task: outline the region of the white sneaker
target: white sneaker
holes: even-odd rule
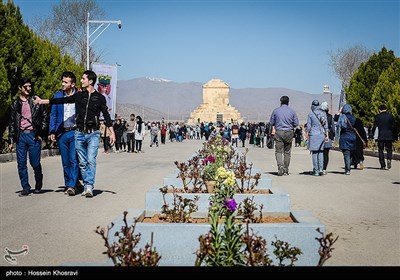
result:
[[[93,197],[92,187],[91,189],[91,187],[87,187],[85,194],[85,197],[89,198],[87,197]]]

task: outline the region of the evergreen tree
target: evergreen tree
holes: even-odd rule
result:
[[[27,26],[23,24],[22,16],[18,7],[15,7],[12,1],[7,1],[7,3],[0,3],[0,101],[4,109],[0,111],[0,132],[2,136],[8,122],[9,106],[14,97],[18,87],[18,79],[20,78],[24,59],[24,48],[23,43],[29,40],[29,30]]]
[[[397,133],[399,132],[400,118],[400,58],[396,58],[394,62],[390,66],[387,70],[382,73],[379,78],[372,96],[372,111],[375,115],[379,113],[378,109],[379,105],[383,104],[387,106],[388,111],[392,114],[395,120]]]
[[[48,41],[42,39],[31,30],[24,23],[19,8],[14,5],[13,1],[9,0],[6,3],[0,2],[0,101],[3,106],[3,110],[0,110],[0,134],[2,136],[8,124],[9,108],[12,101],[17,98],[18,88],[18,82],[21,77],[27,77],[31,78],[34,86],[34,93],[44,98],[48,98],[52,96],[55,91],[60,89],[60,82],[62,71],[73,71],[78,78],[83,72],[83,67],[78,64],[69,56],[61,54],[60,48]]]
[[[374,117],[372,102],[372,98],[375,88],[381,74],[389,68],[395,60],[394,52],[383,47],[379,53],[373,54],[367,62],[361,64],[356,73],[355,73],[350,81],[350,86],[346,89],[347,95],[347,103],[352,104],[353,114],[362,120],[365,126],[369,126],[373,123]]]

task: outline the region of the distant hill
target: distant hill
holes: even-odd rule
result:
[[[143,115],[145,120],[161,120],[162,116],[166,120],[178,120],[187,119],[192,111],[200,105],[202,101],[202,87],[205,82],[194,82],[180,83],[158,78],[134,78],[136,79],[118,81],[117,106],[117,113],[127,118],[132,113]],[[325,94],[312,94],[300,91],[284,88],[250,88],[238,89],[230,88],[230,105],[238,109],[245,121],[266,121],[270,116],[272,110],[280,105],[279,100],[281,96],[286,95],[290,98],[289,106],[296,110],[298,114],[300,122],[305,123],[313,100],[317,98],[320,102],[325,101],[330,102],[330,96]],[[333,112],[337,111],[339,96],[333,94]]]

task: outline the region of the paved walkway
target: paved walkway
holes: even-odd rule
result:
[[[89,199],[81,196],[69,197],[63,194],[63,179],[60,156],[47,157],[42,159],[44,174],[44,193],[21,198],[17,196],[20,189],[16,162],[0,163],[0,202],[1,206],[0,221],[0,251],[4,254],[4,249],[20,250],[24,244],[29,246],[29,254],[17,257],[17,265],[26,266],[55,266],[74,263],[84,264],[104,263],[105,257],[102,253],[105,249],[103,240],[94,232],[97,226],[107,226],[110,222],[129,208],[144,208],[145,192],[152,187],[161,186],[163,177],[172,173],[175,168],[174,160],[184,161],[193,155],[202,145],[202,141],[190,140],[182,143],[169,143],[151,148],[145,145],[145,153],[140,154],[116,153],[109,154],[99,153],[97,163],[96,185],[93,198]],[[392,170],[380,171],[378,159],[374,157],[366,157],[364,170],[353,170],[350,176],[343,175],[343,160],[341,152],[331,151],[331,156],[328,175],[316,178],[307,174],[312,166],[310,153],[304,148],[293,148],[289,176],[276,177],[274,150],[249,147],[248,159],[272,178],[272,186],[280,186],[290,194],[292,209],[310,210],[325,225],[328,231],[340,236],[332,256],[325,265],[346,266],[400,266],[400,162],[394,160]],[[10,266],[2,256],[0,266]],[[33,174],[30,167],[30,179],[33,183]]]

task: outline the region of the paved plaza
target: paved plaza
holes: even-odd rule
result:
[[[153,187],[162,187],[163,177],[174,172],[175,168],[174,161],[184,161],[192,156],[203,145],[201,140],[187,140],[181,143],[169,142],[165,145],[150,148],[146,138],[143,153],[118,153],[104,154],[100,148],[98,156],[96,180],[93,199],[78,195],[70,197],[63,194],[63,178],[60,155],[42,158],[44,178],[44,192],[40,194],[32,194],[27,197],[18,197],[18,193],[21,189],[15,161],[0,163],[1,238],[0,243],[1,253],[5,254],[5,248],[16,251],[28,244],[29,254],[16,256],[18,266],[56,266],[68,264],[93,265],[105,263],[104,242],[95,232],[97,226],[105,227],[118,216],[130,208],[143,208],[145,203],[145,192]],[[377,157],[366,156],[364,170],[352,170],[350,177],[343,175],[343,157],[341,152],[331,150],[327,176],[311,177],[308,172],[313,168],[309,151],[302,147],[293,147],[289,175],[278,177],[274,154],[274,150],[249,146],[248,159],[272,179],[272,186],[282,187],[290,195],[291,209],[311,211],[326,227],[326,231],[339,235],[332,258],[326,262],[325,266],[400,266],[400,162],[394,159],[391,170],[380,170]],[[2,255],[0,266],[11,266]],[[34,184],[32,170],[29,166],[30,183]]]

